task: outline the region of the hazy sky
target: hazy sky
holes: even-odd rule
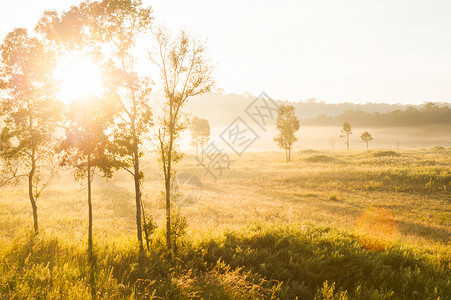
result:
[[[296,101],[313,97],[328,102],[365,102],[420,103],[427,101],[451,102],[451,1],[378,0],[374,1],[355,0],[264,1],[160,0],[143,0],[147,4],[152,5],[156,19],[174,30],[181,28],[188,29],[200,37],[208,38],[209,55],[216,66],[215,74],[218,85],[228,92],[246,91],[257,95],[264,90],[273,98]],[[2,39],[9,30],[19,26],[32,28],[45,9],[66,9],[72,4],[77,4],[80,0],[1,0],[0,11],[0,35]]]

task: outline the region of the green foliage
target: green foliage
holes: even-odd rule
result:
[[[0,92],[0,115],[4,124],[0,132],[0,157],[4,163],[0,172],[0,185],[10,181],[20,182],[21,178],[28,177],[29,197],[33,210],[35,232],[38,232],[37,211],[36,201],[45,187],[50,177],[45,181],[43,177],[51,172],[54,156],[53,148],[55,144],[59,125],[61,120],[62,106],[60,102],[56,100],[54,82],[52,75],[56,62],[54,54],[37,38],[29,35],[25,29],[18,28],[7,34],[0,48],[1,53],[0,70],[0,80],[2,84]],[[43,172],[44,168],[48,172]]]
[[[205,49],[203,44],[197,40],[190,37],[185,31],[181,31],[177,37],[172,37],[164,28],[160,27],[155,31],[156,45],[154,51],[149,52],[150,60],[157,66],[159,70],[165,96],[163,115],[160,120],[157,135],[158,142],[156,147],[164,176],[165,184],[166,212],[166,223],[167,245],[168,249],[171,250],[171,193],[172,185],[171,181],[175,174],[173,166],[182,156],[178,149],[177,143],[180,138],[181,133],[187,128],[183,119],[184,115],[182,109],[190,97],[203,94],[209,92],[214,84],[212,76],[212,69],[205,56]]]
[[[67,120],[65,137],[59,148],[62,157],[61,166],[68,165],[75,168],[75,177],[78,179],[83,178],[87,173],[90,167],[93,173],[96,168],[102,171],[105,177],[111,177],[114,170],[119,168],[120,165],[112,154],[112,150],[114,146],[106,132],[110,128],[115,116],[108,108],[108,104],[104,99],[92,97],[72,102],[69,110],[66,115]]]
[[[89,280],[89,264],[84,255],[84,251],[71,243],[43,235],[35,238],[31,235],[17,240],[5,250],[1,258],[0,298],[50,298],[61,297],[71,299],[82,297],[91,298],[91,289],[95,289],[97,297],[101,299],[117,298],[126,299],[160,297],[174,299],[202,298],[207,299],[305,299],[416,299],[438,298],[447,299],[451,294],[450,270],[447,266],[451,263],[449,250],[432,253],[416,250],[397,244],[381,252],[373,252],[362,249],[357,236],[331,228],[301,224],[281,225],[269,224],[264,226],[260,225],[227,232],[217,237],[202,236],[197,243],[187,243],[171,263],[167,260],[163,243],[158,243],[155,237],[150,251],[142,255],[130,241],[115,243],[99,244],[96,249],[95,287]]]

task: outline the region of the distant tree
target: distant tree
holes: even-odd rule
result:
[[[360,137],[362,140],[362,141],[366,143],[367,151],[368,149],[368,143],[373,140],[373,138],[370,133],[369,134],[366,130]]]
[[[351,124],[348,122],[344,122],[343,125],[342,129],[340,130],[342,134],[341,133],[340,138],[342,138],[346,137],[346,143],[345,141],[347,148],[348,152],[349,150],[349,135],[352,134]]]
[[[45,12],[38,26],[41,32],[67,49],[78,48],[87,49],[104,68],[107,79],[106,86],[110,104],[119,107],[116,126],[112,129],[118,152],[122,158],[122,167],[133,177],[134,183],[136,214],[137,238],[140,250],[143,250],[142,223],[146,224],[142,194],[142,181],[144,177],[141,165],[141,158],[143,154],[143,146],[150,129],[153,124],[152,113],[149,103],[148,95],[150,91],[150,78],[137,74],[135,69],[137,61],[134,51],[137,40],[150,31],[152,23],[151,8],[143,7],[142,0],[104,0],[92,2],[83,2],[67,11],[60,16],[55,12]],[[149,249],[148,230],[144,230]]]
[[[171,180],[175,174],[172,163],[176,163],[182,155],[177,148],[177,142],[182,131],[186,128],[183,122],[183,114],[181,110],[189,98],[193,96],[209,92],[214,84],[211,73],[212,70],[205,57],[205,49],[202,43],[194,39],[190,38],[186,32],[182,31],[178,37],[174,38],[170,36],[165,29],[160,27],[155,31],[156,43],[156,49],[153,51],[149,51],[149,58],[159,69],[166,101],[164,107],[164,113],[160,120],[159,128],[157,133],[158,143],[158,151],[163,171],[165,182],[166,214],[166,241],[168,250],[171,250]]]
[[[104,177],[111,178],[114,170],[119,168],[119,163],[115,161],[111,150],[115,148],[110,138],[106,133],[107,129],[111,129],[111,125],[114,119],[109,110],[109,103],[102,100],[96,97],[74,101],[71,105],[70,109],[66,116],[66,131],[64,140],[61,143],[59,150],[62,158],[61,166],[72,166],[75,170],[74,174],[76,179],[79,180],[86,178],[87,182],[88,214],[89,218],[88,233],[88,255],[92,259],[93,240],[92,225],[93,219],[92,214],[91,185],[97,170],[102,171]]]
[[[25,176],[28,180],[28,196],[33,210],[34,232],[38,233],[38,222],[37,201],[52,174],[51,170],[54,163],[54,154],[53,147],[55,142],[62,111],[62,104],[56,100],[52,74],[56,63],[54,55],[35,37],[29,36],[26,29],[18,28],[8,34],[0,47],[1,54],[0,85],[0,116],[3,120],[4,125],[0,133],[0,157],[4,160],[3,181],[19,180]]]
[[[199,159],[199,152],[198,150],[200,145],[202,155],[202,159],[203,161],[203,157],[204,147],[207,142],[208,143],[210,136],[210,125],[208,120],[206,119],[201,119],[195,116],[192,119],[190,129],[193,143],[196,147],[197,159]]]
[[[337,141],[337,138],[333,136],[331,136],[330,138],[329,136],[328,142],[331,146],[331,150],[333,150],[335,145]]]
[[[276,127],[280,133],[274,137],[274,141],[277,142],[278,146],[286,151],[286,160],[288,163],[291,159],[291,150],[294,143],[297,139],[295,135],[296,131],[298,131],[300,127],[300,121],[296,116],[294,107],[291,105],[281,105],[278,110],[278,114],[276,122]]]

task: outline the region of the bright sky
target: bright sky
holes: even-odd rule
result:
[[[265,90],[273,99],[285,99],[295,101],[312,97],[329,102],[356,102],[421,103],[425,101],[451,102],[451,1],[379,0],[302,0],[259,1],[165,0],[143,0],[147,4],[152,5],[156,19],[174,30],[185,28],[200,37],[208,38],[209,55],[216,66],[215,74],[218,87],[224,88],[226,92],[249,92],[256,95]],[[72,4],[77,4],[81,0],[0,0],[0,35],[2,39],[6,33],[16,27],[32,28],[45,9],[66,9]]]

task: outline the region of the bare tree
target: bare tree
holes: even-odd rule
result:
[[[177,142],[186,126],[182,121],[184,117],[182,111],[183,106],[185,105],[189,97],[209,92],[214,84],[211,72],[212,70],[205,57],[205,49],[203,44],[192,38],[183,30],[177,37],[172,37],[164,28],[160,27],[155,30],[156,47],[153,51],[149,51],[149,59],[159,68],[165,98],[164,113],[160,120],[157,133],[158,145],[158,151],[163,171],[165,182],[166,216],[166,236],[167,248],[171,250],[171,180],[175,174],[172,163],[176,163],[183,155],[178,151]]]

